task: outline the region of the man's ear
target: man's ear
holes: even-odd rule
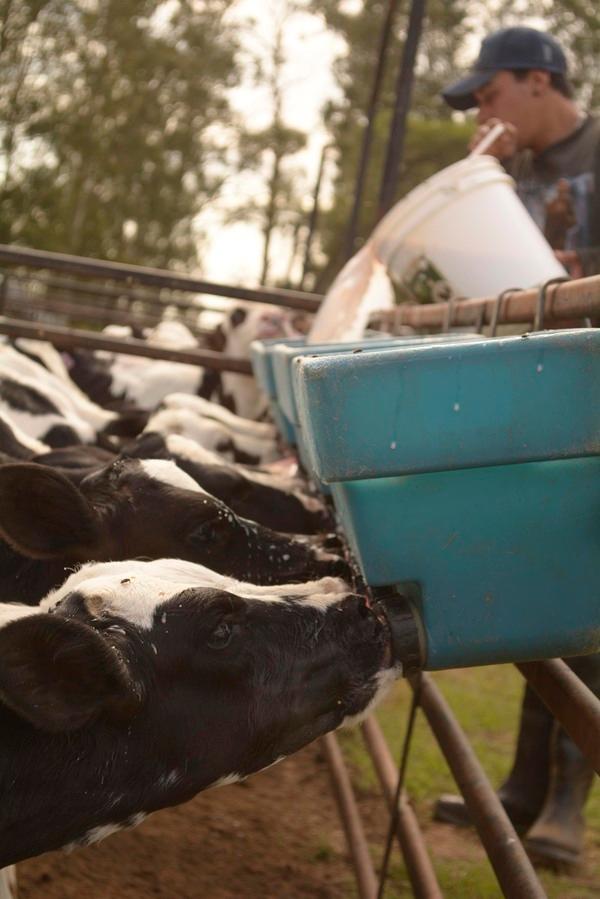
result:
[[[50,468],[32,463],[16,463],[0,466],[0,536],[12,547],[25,556],[41,559],[66,558],[66,561],[88,559],[99,541],[99,527],[95,514],[84,496],[65,476]]]
[[[534,96],[542,96],[547,92],[550,86],[550,73],[545,70],[532,69],[528,74],[529,83],[531,87],[531,91]]]
[[[141,694],[126,665],[117,652],[93,629],[75,620],[63,618],[53,614],[41,613],[19,618],[0,628],[0,702],[39,729],[50,732],[66,732],[77,730],[104,713],[116,721],[126,721],[134,714],[141,701]]]

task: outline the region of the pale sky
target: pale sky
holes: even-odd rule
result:
[[[326,100],[337,95],[332,73],[332,62],[343,49],[343,41],[326,31],[322,21],[316,17],[301,13],[290,18],[285,30],[286,55],[288,59],[284,72],[285,93],[284,100],[284,116],[287,125],[309,132],[308,149],[294,157],[294,167],[299,169],[301,181],[304,187],[306,208],[310,209],[321,152],[327,136],[320,124],[320,110]],[[256,285],[260,276],[263,241],[255,225],[242,222],[223,228],[218,211],[199,216],[199,222],[210,235],[208,246],[201,251],[204,278],[215,281]],[[268,45],[276,14],[284,7],[284,0],[238,0],[236,15],[242,17],[253,16],[257,21],[256,30],[247,29],[245,41],[249,49],[259,51],[261,43]],[[269,102],[265,91],[245,85],[235,90],[231,96],[236,110],[258,129],[269,124]],[[256,176],[242,176],[230,180],[223,195],[224,206],[234,205],[238,196],[264,193],[264,187]],[[283,275],[286,271],[290,249],[274,240],[272,245],[273,275]],[[327,183],[321,196],[327,198]]]

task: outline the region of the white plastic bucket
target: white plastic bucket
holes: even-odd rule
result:
[[[440,171],[412,191],[392,208],[378,225],[369,241],[377,258],[386,268],[392,278],[403,285],[414,298],[424,301],[442,301],[452,296],[479,297],[494,295],[510,287],[529,288],[566,273],[515,192],[513,181],[494,157],[482,155],[466,158]]]

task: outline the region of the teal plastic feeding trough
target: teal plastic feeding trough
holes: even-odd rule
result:
[[[343,353],[352,353],[356,354],[385,349],[393,349],[401,346],[443,343],[466,340],[471,341],[477,338],[472,334],[446,334],[434,336],[422,337],[417,336],[365,338],[357,341],[336,343],[296,345],[277,343],[270,351],[274,389],[280,407],[284,415],[297,431],[301,427],[293,387],[293,367],[296,359],[306,356],[310,357]]]
[[[273,419],[283,439],[287,444],[294,445],[295,441],[293,428],[283,415],[278,402],[274,379],[272,362],[273,358],[272,354],[274,347],[278,345],[291,346],[304,346],[305,338],[273,338],[273,339],[253,341],[250,348],[251,360],[254,376],[261,390],[266,394]]]
[[[295,360],[302,356],[315,356],[342,353],[359,353],[411,344],[421,344],[425,341],[442,342],[450,340],[474,339],[474,334],[461,334],[459,335],[443,335],[425,338],[421,337],[370,337],[350,342],[296,345],[279,343],[269,348],[275,397],[278,407],[285,421],[284,427],[295,436],[289,441],[296,446],[299,458],[305,470],[310,473],[315,482],[323,492],[330,493],[329,489],[320,480],[313,471],[305,444],[295,399],[293,385],[293,368]]]
[[[600,395],[600,329],[586,329],[439,345],[404,346],[361,354],[338,354],[296,360],[294,373],[295,395],[311,465],[319,478],[331,485],[340,520],[367,582],[374,587],[392,587],[407,597],[419,634],[421,666],[433,669],[582,654],[600,649],[600,412],[594,400]]]

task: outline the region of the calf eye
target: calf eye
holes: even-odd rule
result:
[[[233,633],[233,629],[231,625],[226,622],[221,622],[212,632],[207,642],[209,647],[213,649],[223,649],[230,643]]]
[[[199,546],[212,543],[217,539],[217,533],[213,523],[207,522],[199,525],[189,532],[185,541],[192,546]]]

